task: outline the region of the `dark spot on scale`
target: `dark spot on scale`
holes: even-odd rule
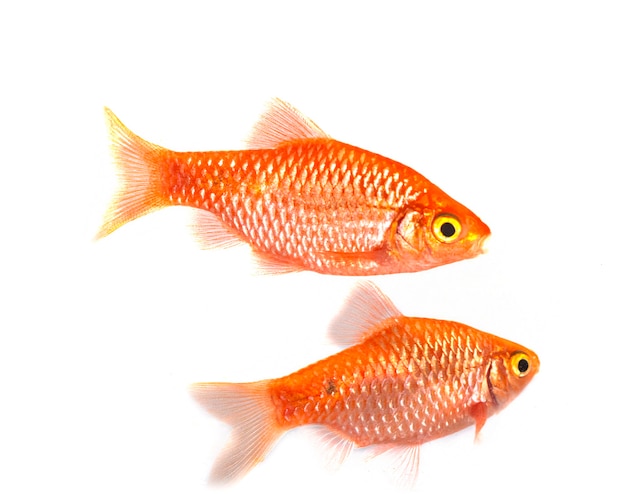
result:
[[[334,394],[337,390],[335,381],[332,379],[330,379],[326,384],[326,393],[329,394]]]

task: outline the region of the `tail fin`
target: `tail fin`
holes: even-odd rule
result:
[[[224,449],[214,464],[210,478],[212,482],[226,483],[241,478],[258,463],[262,461],[273,445],[284,431],[276,422],[274,405],[268,391],[268,380],[252,383],[197,383],[192,386],[192,396],[210,413],[233,427],[232,434],[229,443]]]
[[[126,223],[148,213],[166,205],[165,201],[158,192],[159,174],[160,164],[163,148],[142,139],[129,130],[114,114],[110,109],[105,108],[105,114],[110,133],[112,154],[117,165],[120,178],[120,186],[105,216],[104,223],[97,234],[96,239],[106,236]]]

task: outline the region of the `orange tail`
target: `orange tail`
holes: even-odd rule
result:
[[[211,473],[210,480],[215,482],[226,483],[242,477],[258,463],[262,461],[274,443],[285,431],[277,425],[275,414],[275,408],[268,391],[268,380],[252,383],[197,383],[192,386],[192,395],[210,413],[233,427],[231,439],[216,461]]]
[[[130,221],[166,205],[166,201],[161,197],[158,191],[160,164],[163,148],[142,139],[130,131],[114,114],[110,109],[105,108],[105,114],[110,133],[112,154],[117,166],[120,179],[120,186],[105,216],[104,223],[97,234],[96,239],[106,236]]]

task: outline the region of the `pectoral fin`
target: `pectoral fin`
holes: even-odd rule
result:
[[[480,431],[486,422],[488,415],[488,408],[487,404],[483,402],[480,402],[473,405],[470,410],[470,415],[474,418],[475,422],[476,429],[475,434],[475,440],[477,440]]]

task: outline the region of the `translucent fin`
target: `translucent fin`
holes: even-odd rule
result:
[[[419,444],[411,445],[385,445],[375,446],[371,457],[381,457],[388,465],[392,472],[393,480],[396,485],[404,489],[412,489],[416,484],[418,475],[421,449]]]
[[[274,257],[266,253],[255,250],[253,250],[256,269],[256,274],[263,275],[283,274],[303,271],[304,268],[286,260]]]
[[[194,235],[203,249],[228,248],[244,244],[249,245],[246,241],[239,236],[239,233],[231,229],[225,224],[214,214],[206,210],[196,209],[193,227]],[[301,271],[305,269],[287,261],[253,249],[253,253],[255,264],[255,272],[260,275],[279,274]]]
[[[477,441],[481,430],[485,424],[488,417],[488,409],[487,404],[483,402],[480,402],[473,405],[470,409],[470,415],[474,418],[475,422],[475,441]]]
[[[193,228],[195,237],[203,249],[226,248],[233,247],[245,243],[238,235],[237,233],[230,229],[214,214],[208,211],[196,208]]]
[[[386,295],[382,293],[374,283],[368,281],[359,283],[349,296],[342,310],[331,323],[329,330],[329,335],[334,342],[342,346],[350,346],[363,341],[379,329],[382,322],[390,318],[402,317],[401,313]]]
[[[130,131],[114,114],[110,109],[105,108],[105,115],[109,130],[113,158],[117,166],[120,180],[119,187],[107,212],[102,226],[96,235],[96,239],[104,237],[111,233],[128,222],[166,205],[165,201],[158,193],[155,187],[160,166],[160,158],[163,148],[142,139]]]
[[[258,121],[255,125],[251,134],[247,140],[247,147],[250,149],[259,149],[274,148],[283,143],[300,139],[317,138],[330,138],[327,134],[312,121],[303,115],[293,107],[287,103],[275,97],[268,105],[268,109],[263,113]]]
[[[316,437],[322,447],[324,454],[325,465],[330,469],[335,470],[342,464],[352,451],[354,444],[352,441],[342,436],[338,433],[323,427],[321,427],[316,430]]]
[[[210,478],[211,482],[226,483],[243,477],[250,469],[263,460],[275,442],[285,431],[277,426],[275,415],[275,408],[268,391],[268,380],[254,383],[197,383],[192,386],[192,395],[207,411],[233,427],[230,440],[214,464]]]

